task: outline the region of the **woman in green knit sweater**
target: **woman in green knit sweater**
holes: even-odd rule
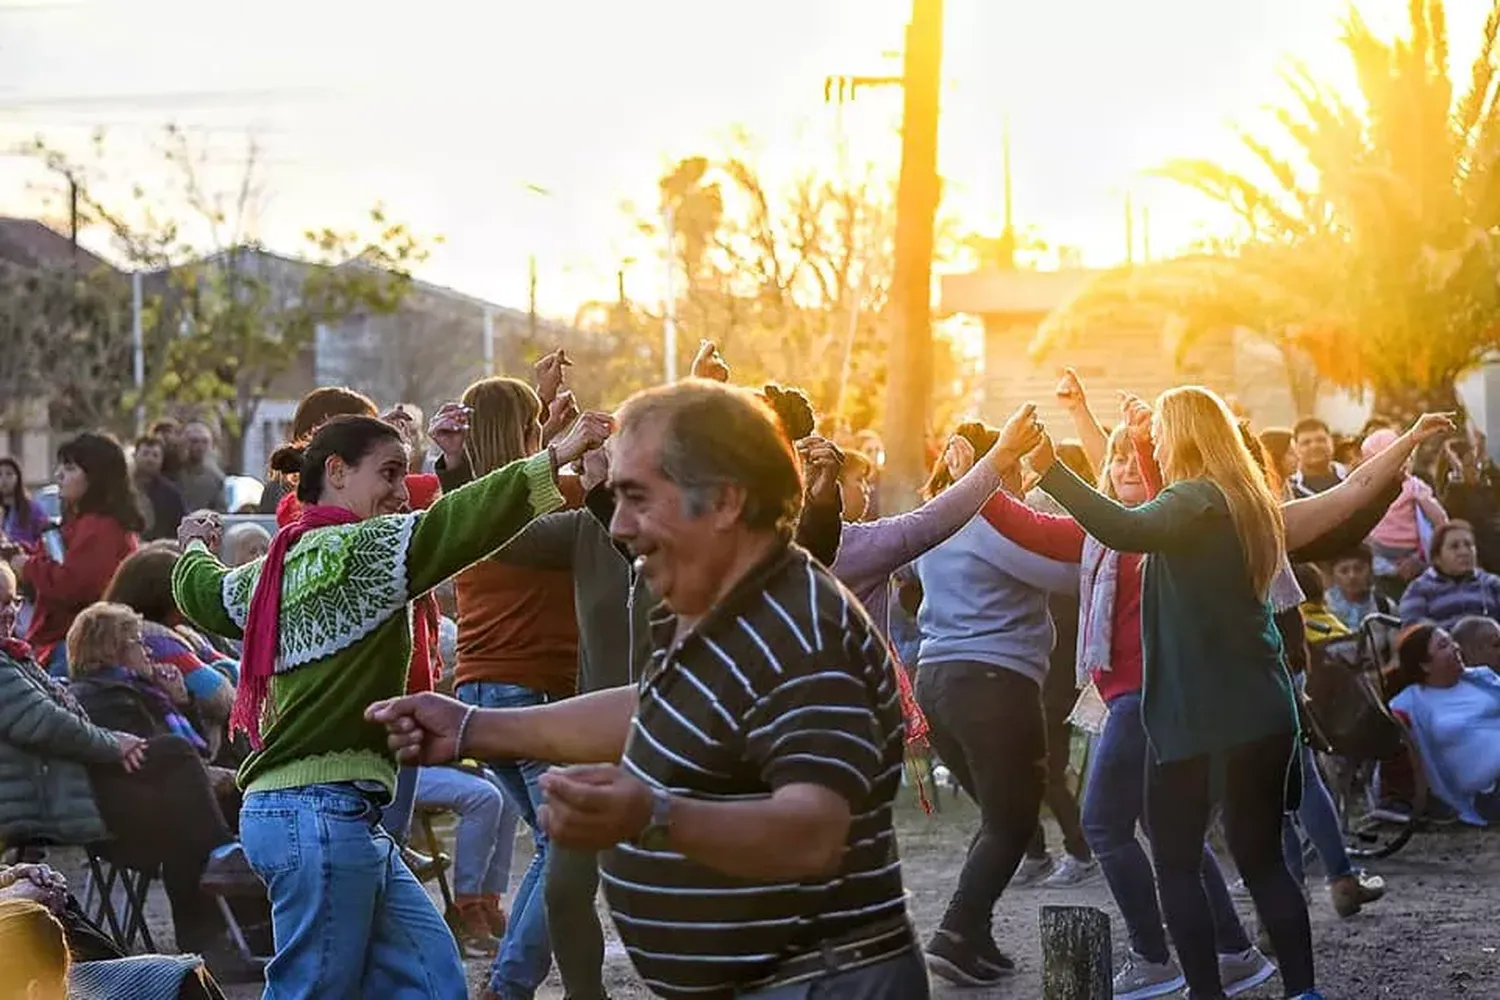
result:
[[[1306,903],[1286,867],[1280,845],[1282,812],[1296,801],[1298,721],[1281,643],[1268,599],[1271,582],[1286,561],[1281,509],[1247,452],[1226,403],[1207,389],[1184,386],[1161,395],[1152,429],[1155,453],[1167,485],[1154,501],[1129,509],[1104,498],[1058,463],[1046,439],[1032,458],[1042,488],[1060,502],[1088,533],[1113,550],[1147,553],[1142,584],[1144,675],[1142,714],[1151,749],[1145,799],[1163,911],[1194,1000],[1223,998],[1216,943],[1200,872],[1203,841],[1216,798],[1222,801],[1226,840],[1276,951],[1287,997],[1317,998]]]
[[[213,557],[217,528],[211,520],[190,517],[179,532],[186,551],[173,572],[174,598],[185,616],[204,630],[245,641],[240,688],[230,725],[245,728],[255,749],[238,774],[245,795],[240,832],[246,855],[271,894],[276,953],[266,972],[268,998],[454,998],[467,997],[464,971],[452,935],[377,820],[392,795],[397,770],[381,729],[362,720],[366,705],[404,692],[412,649],[411,601],[504,545],[532,519],[562,505],[555,470],[601,443],[611,424],[607,416],[586,413],[567,436],[542,453],[511,464],[441,498],[425,511],[405,513],[408,453],[396,427],[368,416],[339,417],[323,425],[305,446],[286,446],[272,458],[277,471],[298,474],[299,519],[280,530],[265,558],[231,571]]]

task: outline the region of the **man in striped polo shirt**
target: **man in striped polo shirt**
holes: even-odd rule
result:
[[[544,776],[543,824],[554,842],[603,851],[603,879],[613,919],[638,972],[655,993],[668,998],[803,998],[812,983],[846,1000],[923,1000],[928,983],[906,910],[890,810],[901,776],[904,731],[897,687],[884,645],[860,605],[789,537],[804,489],[794,452],[765,406],[743,391],[695,380],[638,394],[620,412],[611,479],[618,503],[611,531],[630,548],[662,607],[653,621],[653,657],[642,683],[534,708],[476,711],[431,694],[372,705],[369,717],[390,727],[392,747],[405,759],[436,763],[459,756],[528,757],[575,765]]]

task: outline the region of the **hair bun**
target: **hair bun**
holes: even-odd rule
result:
[[[295,443],[281,446],[270,456],[269,465],[271,470],[284,475],[297,475],[301,473],[306,450],[306,443]]]

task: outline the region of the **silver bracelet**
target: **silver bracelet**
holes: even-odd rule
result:
[[[454,761],[464,760],[463,749],[465,737],[471,720],[478,709],[477,705],[469,705],[466,710],[459,724],[456,737]]]

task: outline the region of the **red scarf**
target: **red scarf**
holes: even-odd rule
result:
[[[23,640],[14,636],[9,636],[0,641],[0,651],[20,662],[32,661],[33,653],[31,646]]]
[[[245,627],[238,688],[229,723],[230,737],[238,730],[247,733],[252,749],[261,750],[260,718],[278,656],[279,620],[285,559],[291,549],[307,532],[325,527],[356,522],[361,518],[345,508],[319,505],[303,506],[295,520],[279,529],[270,544],[250,604]]]

